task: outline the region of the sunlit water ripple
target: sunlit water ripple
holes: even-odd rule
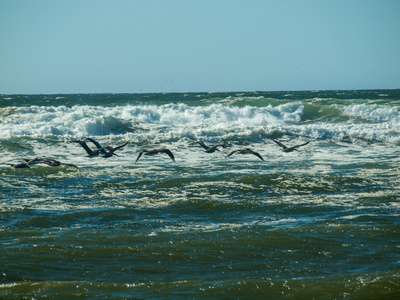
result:
[[[0,233],[2,242],[0,298],[145,298],[206,298],[373,299],[397,299],[400,295],[400,200],[400,185],[398,148],[400,144],[399,90],[386,91],[331,91],[309,92],[110,95],[3,95],[0,99],[0,137],[3,161],[18,158],[50,157],[76,165],[80,168],[35,165],[28,169],[17,169],[1,164]],[[118,158],[87,158],[83,149],[69,140],[93,137],[104,145],[119,145],[129,140],[129,145],[117,151]],[[169,148],[175,155],[176,163],[164,154],[136,159],[142,149]],[[202,140],[208,144],[226,142],[229,147],[209,155],[191,141]],[[311,142],[294,152],[285,153],[270,139],[277,139],[289,145]],[[226,154],[240,148],[250,148],[263,155],[265,162],[252,155]]]

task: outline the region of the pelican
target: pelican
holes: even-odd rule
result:
[[[109,146],[103,147],[96,141],[90,138],[87,138],[87,140],[91,141],[98,149],[102,154],[102,157],[110,157],[114,155],[119,156],[115,153],[114,153],[115,151],[127,145],[129,143],[127,142],[121,145],[115,147]],[[108,152],[107,152],[103,149],[106,149],[110,151]]]
[[[63,165],[72,167],[77,168],[78,168],[77,166],[73,164],[63,163],[54,159],[50,158],[44,158],[40,159],[34,159],[37,160],[33,163],[45,164],[49,166],[54,167]]]
[[[226,157],[228,157],[236,153],[241,154],[252,154],[256,156],[262,160],[264,161],[263,157],[257,152],[254,151],[248,148],[244,149],[241,149],[235,150],[228,154]]]
[[[282,147],[284,152],[287,152],[298,151],[297,148],[305,145],[309,144],[309,141],[302,144],[296,145],[297,146],[288,147],[282,143],[276,140],[272,139],[275,143],[276,143],[281,147]]]
[[[125,143],[116,147],[109,146],[103,147],[96,141],[94,139],[88,138],[87,139],[95,145],[97,149],[95,150],[90,149],[90,148],[85,141],[79,140],[74,140],[69,142],[73,143],[77,143],[81,145],[85,150],[87,153],[86,157],[92,157],[99,156],[101,152],[101,156],[105,158],[110,157],[114,155],[119,156],[114,152],[117,150],[127,145],[129,143],[127,142]],[[109,150],[108,153],[105,149]]]
[[[37,158],[33,159],[16,158],[14,159],[10,159],[12,160],[5,161],[1,163],[0,164],[12,166],[10,167],[14,168],[30,168],[30,165],[34,164],[34,162],[36,159]],[[12,161],[15,160],[23,160],[26,162],[16,163],[10,163],[8,162]]]
[[[8,165],[12,167],[13,168],[30,168],[29,164],[25,163],[19,163],[15,164],[6,162],[2,162],[1,164],[6,165]]]
[[[175,159],[173,153],[168,149],[164,148],[162,149],[144,150],[141,151],[138,156],[135,162],[136,163],[143,154],[146,155],[155,155],[159,153],[166,153],[175,163]]]
[[[211,147],[205,145],[203,141],[198,141],[188,144],[191,145],[198,144],[206,150],[203,152],[210,153],[214,153],[215,151],[219,151],[218,148],[219,147],[227,148],[226,147],[228,146],[225,144],[221,144],[215,145]]]
[[[78,167],[72,164],[63,163],[54,159],[48,158],[36,158],[32,159],[24,158],[15,158],[17,159],[12,159],[8,161],[1,163],[2,164],[10,165],[11,167],[16,168],[30,168],[31,165],[38,164],[45,164],[49,166],[59,166],[64,165],[73,167],[78,168]],[[24,162],[15,164],[11,163],[8,162],[13,160],[22,160],[26,162]]]
[[[77,143],[84,148],[84,149],[87,153],[86,157],[92,157],[99,156],[100,152],[100,149],[93,150],[89,148],[85,141],[79,140],[72,140],[74,141],[70,141],[70,143]]]

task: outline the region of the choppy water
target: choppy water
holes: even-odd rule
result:
[[[399,172],[400,122],[400,90],[357,91],[157,94],[30,95],[1,95],[0,100],[0,137],[2,162],[17,158],[51,157],[78,167],[35,165],[28,169],[17,169],[0,164],[0,241],[0,298],[54,298],[63,299],[186,298],[355,299],[398,299],[400,295],[400,180]],[[118,157],[104,158],[87,158],[82,147],[68,141],[92,137],[104,145],[130,144],[117,151]],[[141,149],[169,148],[175,154],[175,163],[167,155],[143,156],[135,163]],[[201,140],[208,144],[226,143],[230,146],[210,155],[190,142]],[[296,152],[286,153],[270,139],[276,139],[290,146],[311,141]],[[226,154],[240,148],[250,148],[263,155],[265,162],[252,155]]]

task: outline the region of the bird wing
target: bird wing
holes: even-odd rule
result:
[[[190,143],[190,145],[198,144],[205,149],[207,150],[211,147],[206,146],[203,141],[198,141]]]
[[[231,152],[225,157],[228,157],[241,150],[235,150]]]
[[[14,158],[0,163],[0,164],[9,165],[13,167],[14,168],[29,168],[30,165],[37,164],[41,162],[41,159],[37,158],[32,159],[22,158]],[[22,160],[26,162],[14,164],[13,163],[9,163],[9,161],[13,161],[14,160]]]
[[[79,143],[84,149],[87,153],[89,155],[93,155],[93,151],[88,147],[85,141],[75,140],[74,141],[70,141],[70,142]]]
[[[206,145],[205,145],[203,141],[200,141],[198,142],[200,146],[207,150],[210,148]]]
[[[215,151],[219,151],[218,148],[219,145],[214,145],[216,146],[213,146],[205,150],[203,150],[207,153],[214,153]]]
[[[104,151],[105,147],[103,147],[95,140],[91,138],[87,138],[87,140],[91,141],[98,149],[100,153],[101,152],[103,155],[107,155],[108,154],[105,150]]]
[[[102,147],[97,141],[91,138],[85,138],[90,141],[99,149],[103,148]]]
[[[115,147],[113,149],[111,146],[112,152],[113,152],[127,145],[129,143],[127,142],[123,144]]]
[[[276,140],[272,139],[275,143],[276,143],[281,147],[285,149],[288,147],[286,146],[282,143]]]
[[[175,161],[175,158],[172,152],[168,149],[162,149],[159,151],[165,153],[174,161]]]
[[[305,142],[305,143],[294,146],[293,148],[296,148],[309,144],[309,140],[308,142]]]
[[[46,158],[39,158],[37,157],[33,159],[24,159],[28,165],[30,165],[44,163],[44,160],[45,162]]]
[[[14,164],[10,163],[6,163],[4,164],[9,165],[14,168],[30,168],[30,166],[26,163],[22,163]]]
[[[11,161],[16,160],[20,160],[29,161],[29,159],[21,158],[14,158],[9,160],[8,160],[0,163],[1,164],[5,164]]]
[[[138,155],[138,156],[135,162],[135,163],[139,160],[142,155],[142,154],[146,152],[146,150],[141,151]]]
[[[263,157],[257,152],[253,151],[250,151],[248,152],[258,157],[262,160],[264,161]]]
[[[79,169],[79,167],[75,166],[77,165],[65,163],[60,163],[60,165],[63,165],[73,167]]]
[[[73,164],[63,163],[57,160],[50,158],[43,158],[38,160],[39,163],[43,163],[49,166],[53,167],[62,166],[60,165],[70,166],[75,168],[79,168],[77,166]]]

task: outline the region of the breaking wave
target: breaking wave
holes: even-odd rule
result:
[[[176,140],[182,138],[208,138],[217,137],[221,139],[249,138],[255,141],[262,139],[284,135],[300,136],[314,139],[357,140],[377,141],[399,143],[399,138],[400,111],[395,107],[384,105],[352,104],[346,105],[333,103],[327,104],[303,101],[286,102],[276,105],[255,106],[247,105],[243,106],[227,105],[223,103],[215,103],[197,106],[184,103],[175,103],[143,105],[124,105],[112,107],[80,105],[68,106],[41,106],[7,107],[0,110],[0,138],[5,139],[12,137],[44,137],[48,136],[71,137],[121,135],[127,135],[127,138],[135,140]]]

